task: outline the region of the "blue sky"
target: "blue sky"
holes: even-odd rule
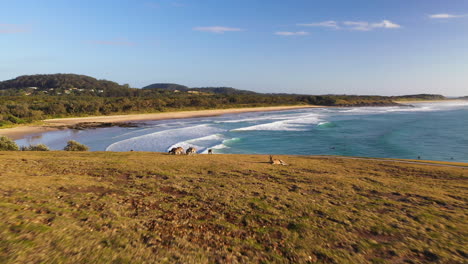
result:
[[[65,0],[0,0],[0,80],[10,79],[20,75],[43,73],[78,73],[129,84],[134,87],[141,87],[156,82],[172,82],[192,86],[227,86],[264,92],[281,92],[315,94],[372,94],[391,95],[425,93],[439,93],[451,96],[468,95],[468,1],[464,0],[262,0]]]

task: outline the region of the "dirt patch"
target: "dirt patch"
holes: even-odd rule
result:
[[[188,191],[187,193],[186,191],[177,189],[171,186],[163,186],[165,187],[161,187],[160,190],[161,191],[165,193],[177,197],[175,198],[179,198],[184,197],[188,195]]]

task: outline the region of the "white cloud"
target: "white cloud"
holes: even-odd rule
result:
[[[219,26],[212,26],[208,27],[196,27],[192,30],[198,31],[214,33],[218,34],[222,34],[226,32],[236,32],[243,31],[243,30],[239,28],[235,28]]]
[[[401,28],[401,26],[388,20],[383,20],[382,22],[378,23],[371,23],[363,21],[347,21],[343,22],[343,25],[347,26],[349,30],[366,31],[370,31],[379,28],[392,29],[396,29]]]
[[[320,22],[317,23],[297,24],[297,26],[314,27],[320,27],[331,28],[339,30],[340,29],[344,29],[360,31],[371,31],[378,28],[387,29],[394,29],[401,28],[401,26],[395,23],[388,20],[383,20],[380,22],[374,23],[363,21],[350,21],[340,22],[332,20],[328,21]]]
[[[457,15],[442,13],[440,14],[435,14],[429,15],[429,18],[434,19],[442,19],[459,18],[467,16],[465,15]]]
[[[29,32],[30,30],[30,28],[24,26],[11,24],[0,24],[0,34],[7,34],[22,33]]]
[[[334,21],[323,21],[325,22],[313,23],[297,24],[298,26],[315,27],[326,27],[338,29],[341,28],[338,26],[338,22]]]
[[[282,31],[284,32],[275,32],[275,35],[284,36],[302,36],[309,35],[309,33],[304,31],[294,32],[286,32]]]
[[[349,26],[351,30],[367,31],[371,30],[371,27],[369,23],[367,22],[362,22],[350,21],[346,21],[342,23],[346,26]]]
[[[401,26],[392,22],[388,20],[384,20],[380,23],[376,23],[372,24],[372,27],[376,28],[380,28],[393,29],[401,28]]]

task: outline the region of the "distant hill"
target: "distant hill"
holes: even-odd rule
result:
[[[115,82],[106,80],[99,80],[90,76],[74,74],[40,74],[36,75],[26,75],[17,77],[17,78],[0,82],[0,95],[34,95],[38,94],[59,95],[63,94],[86,95],[96,95],[102,97],[127,97],[142,96],[153,97],[162,94],[172,94],[176,91],[184,93],[193,93],[225,95],[231,96],[236,95],[259,95],[269,97],[308,96],[310,95],[286,94],[263,94],[247,90],[242,90],[229,87],[202,87],[190,88],[184,85],[172,83],[157,83],[146,86],[141,89],[130,88],[129,85],[121,85]],[[368,100],[376,100],[388,104],[389,100],[398,100],[402,101],[407,100],[443,100],[448,99],[442,95],[434,94],[417,94],[415,95],[391,96],[364,96],[342,95],[330,95],[318,96],[321,98],[326,98],[331,99],[325,103],[320,99],[320,104],[333,105],[340,104],[332,100],[340,99],[343,105],[354,105],[356,100],[364,100],[362,104],[368,104]],[[459,99],[468,99],[468,97],[463,97]],[[314,99],[310,103],[317,103]]]
[[[143,87],[142,89],[146,90],[151,89],[158,89],[174,91],[176,90],[181,91],[186,91],[190,88],[189,87],[182,85],[171,83],[156,83]]]
[[[245,90],[241,90],[229,87],[204,87],[190,88],[186,86],[178,84],[170,83],[156,83],[143,87],[142,90],[155,89],[174,91],[178,91],[185,92],[193,91],[207,93],[222,94],[226,95],[243,94],[256,94],[256,92]]]
[[[1,82],[0,83],[0,89],[20,89],[33,87],[39,90],[43,90],[53,88],[67,89],[71,88],[86,89],[96,89],[119,88],[124,87],[112,81],[102,80],[98,80],[92,77],[87,76],[83,75],[71,74],[39,74],[37,75],[26,75],[17,77],[17,78]]]
[[[41,92],[49,94],[58,94],[75,92],[93,94],[101,94],[104,96],[111,96],[115,95],[124,96],[132,90],[128,85],[121,85],[115,82],[104,80],[99,80],[89,76],[73,74],[40,74],[36,75],[28,75],[20,76],[14,79],[0,82],[0,90],[24,90],[36,93]]]
[[[157,83],[146,86],[141,89],[133,89],[126,85],[121,85],[115,82],[104,80],[99,80],[90,76],[73,74],[39,74],[37,75],[24,75],[13,79],[0,82],[0,90],[26,94],[48,94],[52,95],[65,94],[83,94],[105,96],[105,97],[114,96],[127,96],[131,94],[140,94],[141,90],[144,94],[148,94],[143,91],[156,90],[165,91],[196,92],[228,95],[247,94],[257,94],[253,91],[241,90],[229,87],[210,87],[190,88],[183,85],[172,83]]]
[[[414,95],[393,96],[389,98],[396,100],[443,100],[447,99],[445,96],[436,94],[416,94]]]
[[[192,88],[189,90],[203,92],[208,93],[223,94],[227,95],[240,94],[257,94],[257,93],[252,91],[246,90],[242,90],[229,87],[203,87],[199,88]]]
[[[458,99],[464,100],[468,100],[468,96],[466,96],[457,98]]]

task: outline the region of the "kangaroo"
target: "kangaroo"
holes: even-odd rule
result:
[[[186,154],[189,155],[193,155],[197,153],[197,152],[196,148],[192,147],[191,147],[187,149]]]
[[[213,150],[211,149],[209,149],[208,152],[208,154],[213,154]]]
[[[273,165],[281,165],[286,166],[289,165],[282,160],[277,159],[273,159],[273,156],[270,155],[270,163]]]
[[[177,148],[172,148],[168,153],[172,155],[182,155],[184,153],[184,149],[181,147],[175,147]]]

